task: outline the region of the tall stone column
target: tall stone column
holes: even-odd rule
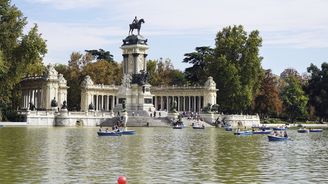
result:
[[[134,71],[133,73],[135,74],[139,73],[140,69],[139,71],[138,64],[138,59],[139,53],[134,53],[132,54],[133,56],[134,68],[133,72]]]
[[[147,58],[148,54],[144,54],[143,62],[144,62],[143,66],[143,70],[146,71],[147,71],[146,56]]]
[[[160,96],[160,109],[162,112],[163,108],[163,96]]]
[[[127,74],[128,72],[128,56],[130,55],[126,54],[122,54],[123,58],[123,74]]]
[[[166,96],[167,103],[166,104],[166,109],[168,113],[169,111],[169,96]]]
[[[177,104],[178,108],[177,106],[177,111],[178,111],[182,110],[179,108],[181,107],[180,100],[180,96],[177,96]]]

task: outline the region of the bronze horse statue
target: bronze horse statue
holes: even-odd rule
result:
[[[141,19],[135,24],[131,24],[129,25],[130,29],[129,31],[129,35],[132,34],[133,34],[133,30],[136,29],[138,30],[138,35],[140,35],[141,24],[146,22],[143,20],[145,19]]]

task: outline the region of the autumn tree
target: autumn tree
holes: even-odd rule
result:
[[[183,72],[174,68],[170,59],[165,59],[164,61],[161,57],[160,60],[151,60],[147,62],[147,71],[149,75],[149,83],[154,86],[158,86],[162,85],[166,86],[173,85],[183,85],[187,83],[187,82],[184,76]]]
[[[266,70],[263,78],[261,81],[259,92],[255,98],[254,103],[254,108],[255,112],[259,113],[260,117],[263,118],[272,115],[278,115],[282,110],[282,100],[281,102],[278,86],[278,82],[277,77],[276,77],[272,74],[271,70]]]

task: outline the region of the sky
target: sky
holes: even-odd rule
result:
[[[114,61],[122,62],[122,53],[120,47],[124,38],[128,35],[129,25],[136,16],[145,20],[140,32],[148,41],[149,48],[148,53],[148,59],[170,58],[174,67],[183,71],[191,65],[182,62],[185,53],[193,52],[195,47],[204,46],[214,47],[217,32],[230,25],[243,25],[246,31],[259,30],[263,41],[259,54],[263,57],[262,66],[266,69],[271,69],[274,73],[279,75],[285,68],[293,68],[302,73],[306,72],[306,68],[312,63],[320,67],[323,62],[328,62],[328,0],[168,0],[162,1],[156,0],[46,0],[12,0],[12,4],[16,5],[28,19],[29,24],[26,28],[26,33],[36,22],[43,38],[47,40],[48,52],[44,59],[44,64],[53,63],[67,64],[71,53],[75,51],[82,53],[86,50],[102,48],[111,52],[114,56]]]

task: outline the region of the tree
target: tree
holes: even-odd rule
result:
[[[212,57],[213,55],[213,50],[212,48],[203,46],[204,47],[196,47],[196,52],[188,53],[184,54],[185,58],[184,57],[183,62],[193,64],[193,66],[185,69],[185,76],[188,81],[192,84],[199,84],[197,85],[203,84],[206,82],[208,75],[207,67],[208,59]]]
[[[311,75],[309,81],[309,83],[306,89],[307,93],[309,96],[309,103],[314,107],[315,111],[315,115],[317,115],[320,119],[320,121],[325,121],[328,117],[328,67],[328,63],[322,63],[321,67],[321,71],[316,65],[312,64],[307,69],[307,70]]]
[[[100,60],[105,60],[109,62],[114,62],[113,58],[113,54],[112,56],[109,51],[106,51],[102,49],[98,49],[100,50],[86,50],[84,51],[92,55],[95,59],[99,61]]]
[[[122,75],[121,67],[118,63],[114,62],[108,62],[105,60],[99,60],[99,61],[92,63],[90,63],[83,68],[83,75],[90,75],[90,76],[96,84],[107,84],[105,85],[114,84],[119,85],[121,82],[123,76]]]
[[[280,98],[278,86],[277,84],[278,82],[276,78],[271,72],[271,70],[266,70],[265,73],[264,78],[262,79],[258,95],[255,97],[254,104],[254,109],[256,113],[257,111],[262,119],[266,116],[273,115],[277,115],[281,113],[282,107],[282,102]]]
[[[263,74],[261,63],[262,57],[259,56],[259,48],[261,45],[262,41],[258,31],[253,31],[248,35],[241,25],[237,26],[223,28],[223,30],[217,33],[216,40],[216,47],[214,48],[213,57],[209,59],[208,69],[209,75],[213,77],[219,89],[218,94],[218,102],[221,108],[224,112],[233,113],[247,112],[251,111],[251,107],[255,96],[260,85],[260,80]]]
[[[151,60],[147,62],[147,71],[149,75],[149,83],[154,86],[167,85],[165,86],[172,85],[183,85],[187,83],[187,82],[184,75],[180,70],[174,69],[170,59],[165,59],[164,61],[161,57],[160,60]]]
[[[291,122],[293,122],[298,118],[305,118],[307,114],[307,108],[308,98],[305,94],[303,89],[302,88],[301,83],[297,77],[295,76],[290,76],[285,79],[286,83],[285,87],[282,89],[281,93],[281,97],[283,102],[283,106],[285,114],[286,114]]]
[[[35,24],[27,34],[23,34],[23,29],[27,23],[27,19],[19,9],[13,5],[10,5],[10,1],[6,0],[2,0],[0,4],[0,71],[1,75],[0,80],[1,85],[0,92],[0,108],[5,109],[15,109],[14,105],[16,101],[19,101],[20,95],[13,95],[16,93],[13,89],[21,80],[24,76],[40,74],[44,71],[44,67],[42,63],[42,60],[47,51],[45,41],[38,32],[38,28]]]

